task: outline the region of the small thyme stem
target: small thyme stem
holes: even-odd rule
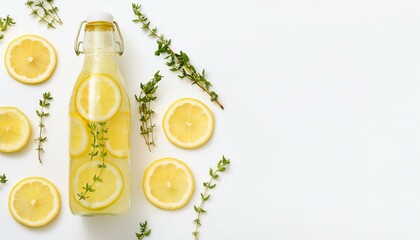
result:
[[[213,183],[213,182],[217,180],[219,177],[219,173],[225,171],[230,163],[230,160],[228,159],[224,156],[222,156],[222,159],[218,162],[216,170],[214,170],[210,168],[209,174],[211,178],[208,182],[204,182],[203,185],[205,189],[203,193],[200,193],[201,197],[201,202],[198,206],[194,205],[194,210],[197,214],[197,218],[193,221],[195,225],[195,229],[192,233],[194,237],[194,240],[198,240],[199,234],[199,228],[201,225],[201,215],[207,212],[203,207],[205,202],[209,200],[210,198],[209,190],[215,188],[217,184]]]
[[[95,158],[93,157],[98,157],[98,153],[101,163],[96,166],[100,169],[98,175],[94,174],[91,184],[87,183],[82,188],[85,190],[77,194],[80,200],[86,200],[90,196],[86,196],[89,192],[93,192],[96,190],[94,187],[97,182],[103,182],[103,179],[101,178],[103,171],[107,166],[105,163],[105,159],[107,155],[106,146],[106,140],[107,142],[106,133],[109,132],[105,122],[101,122],[88,124],[88,127],[93,138],[91,146],[92,148],[88,155],[90,156],[90,162]],[[100,153],[98,150],[99,147]]]
[[[148,223],[146,220],[144,223],[140,222],[140,233],[135,233],[138,240],[142,240],[145,237],[149,236],[151,233],[151,229],[148,229],[147,225]]]
[[[31,12],[30,15],[34,15],[38,17],[40,22],[42,22],[46,24],[48,28],[55,28],[55,24],[57,23],[61,25],[63,23],[61,19],[58,14],[58,7],[54,6],[54,0],[27,0],[25,4],[31,8]],[[49,6],[49,7],[45,5],[45,2],[47,2]]]
[[[188,62],[186,62],[184,66],[185,71],[189,72],[185,77],[190,80],[194,82],[193,83],[197,85],[205,92],[209,95],[211,96],[211,93],[209,89],[204,86],[203,85],[203,84],[195,80],[195,79],[199,78],[199,77],[195,71],[190,70],[195,68]],[[167,42],[167,40],[162,36],[164,35],[157,35],[157,32],[150,28],[150,25],[148,24],[145,29],[149,31],[150,32],[150,36],[158,38],[161,42]],[[169,45],[167,47],[168,54],[172,55],[170,56],[175,56],[175,53]],[[217,96],[216,98],[212,100],[214,101],[223,109],[224,109],[223,105],[219,102]]]
[[[137,18],[133,20],[133,22],[142,24],[142,28],[150,34],[147,36],[157,39],[158,47],[154,54],[158,56],[163,53],[168,55],[164,58],[167,60],[166,64],[170,69],[172,71],[177,71],[182,75],[178,75],[181,79],[186,78],[190,80],[193,84],[197,85],[205,92],[209,95],[212,102],[216,102],[220,108],[224,109],[223,105],[222,105],[218,99],[218,95],[216,92],[209,90],[212,85],[206,78],[204,69],[201,74],[196,71],[195,67],[191,64],[188,56],[185,52],[181,51],[178,53],[174,52],[170,46],[171,42],[171,39],[166,39],[163,34],[159,35],[157,33],[157,28],[150,27],[150,22],[146,16],[146,15],[141,12],[141,5],[132,3],[132,7],[133,11]]]
[[[1,41],[4,37],[3,31],[4,32],[6,31],[8,27],[10,27],[15,24],[17,23],[15,22],[14,22],[13,18],[11,18],[8,14],[6,18],[1,18],[0,16],[0,39]]]
[[[43,148],[40,147],[41,141],[39,141],[38,146],[36,149],[37,150],[37,154],[39,162],[42,163],[41,156],[41,151],[44,151]],[[39,134],[37,139],[41,139],[43,126],[44,126],[43,123],[43,117],[41,117],[40,120],[39,126],[40,126],[39,130]],[[44,108],[41,108],[41,112],[43,109]]]
[[[200,225],[201,227],[201,220],[200,222],[201,216],[204,212],[205,214],[205,210],[203,209],[204,203],[205,201],[202,200],[196,212],[197,212],[197,221],[194,221],[195,225],[195,231],[193,232],[194,238],[196,240],[198,239],[199,230],[198,232]],[[203,194],[204,196],[208,196],[207,193],[208,195],[209,188],[206,187],[204,192]],[[211,184],[213,182],[214,178],[210,178],[212,179],[208,182]]]
[[[39,162],[42,163],[41,154],[41,152],[45,152],[42,146],[42,143],[46,141],[48,137],[42,137],[43,130],[45,127],[44,121],[44,117],[48,117],[50,114],[44,111],[47,107],[48,109],[50,105],[49,101],[53,100],[53,97],[52,97],[50,92],[47,92],[43,93],[43,99],[41,100],[40,98],[39,103],[41,107],[40,111],[36,110],[37,115],[40,117],[39,126],[39,131],[38,138],[35,139],[35,142],[39,142],[36,149],[38,157]]]
[[[37,12],[39,11],[34,8],[32,7],[34,6],[30,5],[31,11],[32,9],[31,13],[32,15],[36,15],[38,17],[40,22],[43,22],[47,24],[47,25],[53,28],[56,28],[52,25],[50,26],[50,22],[46,20],[46,18],[42,16]]]
[[[156,126],[152,120],[152,116],[154,112],[151,107],[151,102],[157,99],[155,94],[158,88],[157,83],[164,77],[159,74],[159,71],[157,71],[152,79],[151,79],[145,84],[140,83],[140,88],[141,90],[139,96],[135,95],[135,100],[139,103],[138,110],[140,115],[140,119],[139,119],[141,123],[140,128],[140,132],[144,139],[149,151],[151,151],[151,146],[155,146],[154,139],[154,135],[153,131]]]
[[[0,183],[6,183],[8,181],[5,174],[1,175],[0,176]]]
[[[148,141],[150,144],[150,139],[152,140],[154,146],[154,133],[153,128],[150,134],[151,135],[150,138],[148,137]],[[153,126],[154,129],[155,126],[152,121],[152,117],[149,117],[149,126]],[[152,109],[151,106],[151,102],[148,103],[148,108],[151,109]],[[150,150],[150,145],[148,145],[149,147],[149,152]]]
[[[53,0],[52,2],[52,0],[47,0],[47,1],[51,8],[51,11],[54,13],[53,18],[61,25],[63,23],[57,12],[58,10],[58,8],[52,5]]]

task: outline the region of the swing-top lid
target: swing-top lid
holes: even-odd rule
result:
[[[113,15],[107,12],[94,12],[90,14],[89,14],[86,21],[88,22],[86,23],[97,22],[108,22],[112,23],[114,20]]]

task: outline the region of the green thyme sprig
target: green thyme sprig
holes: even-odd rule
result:
[[[193,220],[193,221],[195,225],[195,231],[192,232],[193,236],[194,236],[194,240],[198,240],[199,234],[199,228],[201,225],[201,215],[207,212],[203,207],[205,202],[207,202],[210,198],[210,194],[208,193],[210,189],[214,189],[217,185],[213,182],[219,178],[219,173],[225,171],[230,163],[230,160],[228,159],[224,156],[222,156],[222,159],[218,162],[216,170],[211,169],[210,167],[209,173],[210,177],[211,177],[209,181],[203,183],[204,188],[204,192],[200,193],[201,197],[201,203],[198,205],[194,205],[194,210],[197,214],[197,218]]]
[[[6,183],[8,181],[5,174],[1,175],[0,176],[0,183]]]
[[[40,163],[42,163],[41,154],[41,152],[45,152],[42,146],[42,143],[46,141],[47,137],[42,136],[43,131],[44,127],[45,129],[44,118],[49,116],[50,114],[47,112],[45,112],[45,109],[50,107],[50,103],[49,101],[53,100],[53,97],[52,97],[50,92],[45,92],[44,94],[43,92],[43,97],[42,101],[40,98],[39,102],[39,106],[41,106],[41,110],[36,110],[36,114],[38,115],[40,119],[39,124],[39,133],[38,137],[34,141],[38,143],[36,150],[38,153],[38,159]]]
[[[149,37],[157,39],[158,49],[155,51],[155,55],[167,54],[166,58],[166,64],[170,69],[172,71],[178,71],[181,75],[177,75],[182,79],[187,78],[194,84],[198,86],[205,92],[210,96],[210,100],[217,103],[222,109],[224,109],[223,105],[219,102],[217,93],[209,89],[213,85],[206,79],[204,68],[201,72],[196,70],[196,68],[192,65],[188,56],[185,52],[181,51],[178,53],[174,52],[170,47],[171,43],[171,39],[165,38],[163,34],[159,35],[156,27],[152,28],[148,19],[145,14],[141,12],[141,5],[132,3],[132,7],[133,11],[137,18],[132,20],[133,22],[142,24],[142,28],[149,33]]]
[[[31,8],[31,12],[30,15],[33,15],[39,18],[39,22],[46,24],[48,28],[54,28],[58,24],[64,24],[58,14],[59,9],[57,8],[59,7],[54,6],[54,0],[29,0],[24,4]]]
[[[139,96],[135,95],[135,99],[139,104],[138,111],[140,115],[140,119],[139,119],[141,123],[140,128],[140,132],[144,139],[146,144],[148,147],[149,151],[151,151],[151,146],[155,146],[153,130],[156,126],[152,120],[152,116],[154,112],[151,107],[151,102],[157,98],[155,94],[157,90],[158,86],[156,86],[159,81],[164,77],[159,74],[158,70],[154,75],[153,79],[151,79],[145,84],[140,83],[140,88],[141,90]]]
[[[88,154],[91,162],[95,157],[99,158],[102,162],[96,166],[99,170],[99,173],[94,175],[91,183],[86,183],[84,187],[82,187],[84,191],[77,193],[79,200],[85,200],[90,197],[87,194],[95,191],[94,185],[98,182],[103,182],[103,179],[101,178],[103,171],[107,166],[105,163],[105,159],[107,155],[106,146],[106,142],[108,139],[106,136],[108,130],[106,122],[101,122],[97,123],[87,123],[90,133],[93,138],[91,145],[92,149]]]
[[[148,229],[147,225],[148,223],[146,220],[144,223],[140,222],[140,233],[136,233],[136,236],[138,240],[142,240],[145,237],[149,236],[151,233],[151,229]]]
[[[0,35],[0,39],[1,41],[4,37],[3,31],[4,32],[6,31],[8,27],[10,27],[15,24],[17,23],[15,22],[14,22],[13,18],[11,18],[8,14],[6,18],[1,18],[0,16],[0,31],[1,31]]]

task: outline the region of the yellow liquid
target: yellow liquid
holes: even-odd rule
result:
[[[117,215],[127,213],[130,207],[129,179],[130,153],[130,107],[128,95],[122,81],[122,77],[112,55],[108,54],[86,55],[83,68],[74,88],[69,107],[70,126],[70,162],[69,185],[69,202],[72,213],[79,215],[91,215],[106,214]],[[106,147],[91,147],[94,140],[93,136],[87,124],[96,124],[98,131],[100,127],[99,122],[105,122],[105,126],[108,130],[103,136]],[[107,109],[107,106],[95,106],[99,99],[110,97],[115,91],[115,85],[120,97],[118,106],[112,110]],[[85,192],[86,201],[77,196],[86,191],[80,186],[91,185],[95,192]],[[78,91],[83,88],[88,89],[84,101],[80,101]],[[104,82],[114,87],[105,88],[93,83]],[[94,117],[102,112],[96,109],[103,109],[103,112],[111,112],[100,118]],[[90,112],[87,116],[80,106],[89,106]],[[102,163],[107,166],[103,172],[97,165]],[[93,176],[100,176],[103,181],[94,181]],[[100,156],[104,149],[107,155],[103,158]],[[94,151],[98,152],[97,156],[90,156]],[[102,143],[98,139],[96,143]]]

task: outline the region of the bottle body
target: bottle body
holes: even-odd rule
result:
[[[106,214],[117,215],[127,213],[130,207],[130,191],[129,186],[130,174],[130,107],[129,98],[124,85],[121,74],[114,60],[115,53],[111,50],[112,40],[112,31],[106,31],[106,28],[92,28],[86,40],[91,50],[86,52],[84,65],[73,90],[69,106],[70,130],[69,148],[70,158],[69,187],[69,202],[72,213],[79,215],[93,215]]]

